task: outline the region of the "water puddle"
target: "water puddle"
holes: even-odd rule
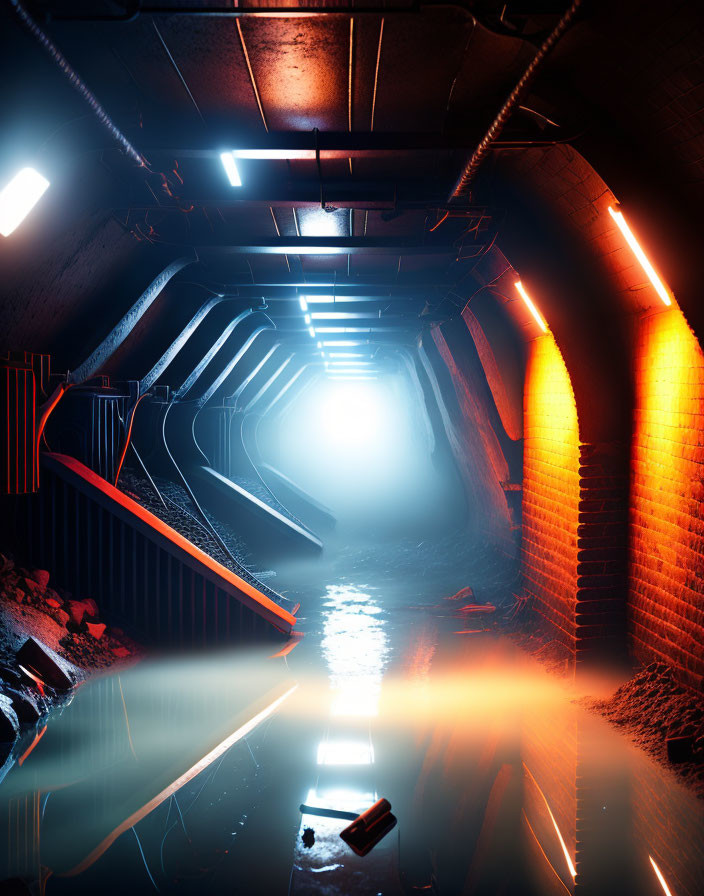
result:
[[[306,601],[305,639],[273,659],[268,651],[227,652],[150,661],[122,674],[94,680],[79,689],[71,705],[53,719],[22,764],[11,769],[0,786],[1,837],[8,846],[1,873],[42,883],[45,894],[120,893],[372,894],[499,894],[634,893],[650,896],[697,896],[704,891],[704,807],[671,776],[572,700],[573,694],[500,635],[480,630],[465,634],[464,622],[437,611],[438,595],[406,583],[374,585],[367,569],[363,582],[336,577]],[[351,819],[384,796],[399,821],[367,856],[357,856],[338,836]]]

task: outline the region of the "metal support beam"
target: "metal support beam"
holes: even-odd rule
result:
[[[284,254],[313,255],[401,255],[444,256],[457,257],[459,251],[456,246],[442,242],[414,238],[358,237],[268,237],[253,238],[239,242],[227,240],[214,236],[210,242],[198,244],[197,253],[280,255]],[[478,244],[472,244],[472,248],[480,251],[483,247]]]
[[[150,158],[161,153],[170,157],[214,159],[218,160],[223,148],[231,148],[236,159],[261,161],[282,160],[306,160],[310,161],[354,158],[395,157],[402,153],[444,153],[472,151],[481,135],[480,131],[456,133],[408,132],[387,132],[283,131],[249,135],[235,130],[217,132],[202,130],[175,133],[146,131],[140,131],[144,150]],[[515,138],[505,142],[512,147],[518,142],[531,145],[533,141],[527,134],[523,140]],[[505,143],[499,141],[494,146],[501,148]]]
[[[247,338],[245,342],[210,385],[197,400],[197,407],[202,408],[215,394],[220,388],[259,335],[266,330],[273,330],[275,327],[270,320],[268,325],[263,325],[256,328]]]
[[[289,365],[293,359],[294,353],[292,352],[287,355],[283,361],[261,387],[245,407],[246,412],[252,411],[256,405],[268,391]]]

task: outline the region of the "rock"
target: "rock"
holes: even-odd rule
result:
[[[101,639],[105,631],[106,627],[105,623],[95,623],[87,622],[87,628],[88,632],[91,636],[97,640]]]
[[[5,694],[10,700],[14,709],[20,724],[34,724],[39,720],[42,714],[37,703],[28,693],[10,688],[5,688]]]
[[[46,605],[52,608],[58,609],[62,606],[60,601],[51,597],[45,600]],[[68,614],[67,615],[68,618]]]
[[[69,612],[73,621],[77,624],[80,624],[86,615],[94,619],[98,617],[98,607],[94,600],[90,598],[79,600],[69,600],[68,603]]]
[[[0,744],[14,743],[19,733],[19,720],[9,697],[0,693]]]
[[[95,618],[99,616],[99,609],[95,601],[91,598],[84,598],[82,601],[86,609],[86,614],[90,616]]]
[[[86,612],[86,607],[83,601],[77,600],[68,600],[68,608],[71,619],[74,623],[79,624],[81,623]]]
[[[60,608],[53,613],[53,618],[55,618],[57,622],[64,627],[66,627],[70,619],[69,614],[64,610]]]
[[[77,623],[73,617],[69,617],[65,624],[65,626],[68,632],[75,635],[81,635],[87,632],[86,622],[82,619]]]
[[[673,763],[679,763],[688,761],[692,759],[694,740],[691,735],[685,735],[683,736],[675,736],[667,738],[666,743],[668,760]]]
[[[474,595],[473,591],[471,587],[465,587],[452,596],[447,599],[452,600],[466,600],[473,599]]]
[[[29,577],[26,576],[19,580],[21,586],[26,593],[34,597],[38,598],[43,596],[43,589],[39,584]]]
[[[122,646],[117,646],[119,647],[112,648],[111,653],[112,651],[113,655],[119,658],[124,658],[131,655],[131,651]]]
[[[49,571],[38,569],[31,572],[30,578],[41,587],[42,590],[46,590],[48,586],[50,578]]]
[[[20,586],[7,583],[4,590],[4,593],[7,598],[19,604],[23,602],[25,597],[25,593]]]
[[[22,666],[41,680],[56,690],[65,692],[72,688],[73,683],[67,674],[41,643],[30,637],[25,641],[16,654],[17,662]]]

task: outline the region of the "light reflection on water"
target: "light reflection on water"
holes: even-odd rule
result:
[[[573,694],[499,635],[456,635],[458,620],[436,608],[402,616],[391,611],[403,603],[403,585],[395,594],[347,581],[326,586],[319,605],[308,608],[307,636],[285,659],[269,660],[263,652],[235,652],[146,663],[118,677],[99,679],[80,689],[71,707],[55,719],[21,769],[13,768],[0,788],[1,842],[10,844],[3,873],[22,872],[39,877],[41,865],[52,868],[45,894],[134,892],[288,894],[293,896],[409,893],[420,886],[438,894],[549,895],[575,892],[575,870],[583,893],[662,895],[664,881],[673,896],[698,896],[703,891],[703,807],[672,778],[572,700]],[[400,823],[365,859],[354,856],[338,835],[348,820],[320,817],[314,809],[362,812],[379,797],[389,798]],[[199,772],[195,763],[286,694],[284,702]],[[58,876],[80,864],[122,823],[124,831],[75,878]],[[157,805],[149,804],[191,767],[195,775]],[[301,837],[310,826],[316,842],[307,848]],[[138,821],[133,814],[144,805],[151,808]]]
[[[331,712],[333,716],[350,716],[371,717],[377,714],[382,681],[389,655],[388,639],[385,630],[382,610],[366,591],[350,585],[327,586],[326,599],[323,603],[324,612],[323,635],[321,645],[322,653],[328,668],[330,686],[334,696]]]

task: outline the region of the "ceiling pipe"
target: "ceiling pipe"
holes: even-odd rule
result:
[[[196,248],[197,253],[239,254],[256,255],[264,254],[277,255],[338,255],[343,254],[368,255],[459,256],[461,251],[461,247],[438,241],[413,238],[387,237],[268,237],[255,237],[241,241],[224,239],[214,236],[208,243],[200,243]],[[487,247],[480,244],[472,244],[472,248],[481,251]]]
[[[245,342],[232,358],[225,366],[208,388],[204,391],[196,401],[197,408],[202,408],[209,402],[224,383],[253,343],[262,332],[269,330],[275,330],[276,326],[267,315],[262,315],[269,323],[257,327],[247,338]],[[185,391],[179,390],[175,396],[180,400],[184,400],[186,395]]]
[[[58,48],[43,31],[18,0],[10,0],[11,5],[23,25],[49,55],[68,80],[73,87],[90,107],[94,115],[128,157],[140,167],[150,169],[147,161],[120,130],[110,117],[99,101],[83,81]]]
[[[247,375],[231,395],[225,398],[225,402],[228,406],[232,406],[236,408],[238,403],[239,399],[247,387],[253,380],[276,351],[280,344],[276,343],[268,350],[264,356]]]
[[[221,302],[226,301],[223,297],[216,299],[212,299],[202,305],[196,314],[162,355],[153,367],[139,382],[139,392],[143,393],[149,390],[156,382],[183,347],[211,309]],[[215,354],[239,323],[255,312],[251,309],[246,309],[233,318],[225,327],[218,338],[214,342],[204,357],[204,364]]]
[[[325,6],[314,3],[307,6],[278,5],[239,7],[207,6],[172,6],[143,4],[138,0],[127,4],[123,13],[89,14],[52,11],[50,6],[43,12],[48,20],[67,21],[128,23],[137,20],[141,15],[194,17],[209,18],[279,17],[283,16],[301,18],[338,15],[351,16],[417,15],[427,10],[455,10],[473,19],[475,18],[464,5],[448,0],[437,2],[426,0],[413,0],[402,5],[388,7],[380,4]]]
[[[185,267],[198,261],[198,256],[192,249],[189,255],[183,256],[170,264],[156,277],[123,317],[84,362],[67,376],[68,386],[79,385],[98,373],[110,358],[124,342],[144,315],[161,293],[170,280]]]
[[[465,198],[480,166],[503,130],[508,120],[518,106],[541,64],[573,22],[581,4],[581,0],[573,0],[555,27],[542,43],[533,59],[506,100],[489,128],[465,166],[449,196],[450,202]]]

